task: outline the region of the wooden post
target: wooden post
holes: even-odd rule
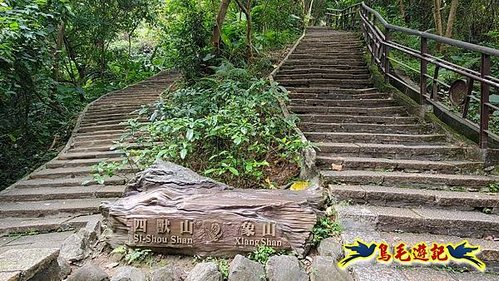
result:
[[[487,149],[488,143],[488,134],[486,131],[488,130],[489,118],[490,111],[486,104],[489,103],[489,99],[490,87],[489,85],[482,81],[481,84],[480,114],[480,131],[479,140],[480,148]],[[491,72],[490,67],[491,67],[490,60],[490,55],[482,53],[481,60],[481,78],[485,80],[485,77],[490,75]]]
[[[386,27],[385,34],[385,46],[384,44],[383,47],[383,57],[384,63],[383,61],[385,76],[385,82],[388,83],[389,81],[390,66],[389,57],[389,46],[386,45],[386,44],[390,42],[390,30],[387,28]]]
[[[420,60],[420,104],[423,104],[424,98],[425,93],[426,95],[426,89],[427,77],[426,79],[427,71],[427,64],[428,64],[425,58],[423,57],[425,57],[428,52],[428,48],[427,39],[423,37],[421,37],[420,55],[424,58],[422,58]]]

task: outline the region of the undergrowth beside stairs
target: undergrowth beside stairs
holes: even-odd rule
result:
[[[295,120],[284,118],[277,99],[287,100],[286,90],[276,84],[264,79],[254,77],[245,69],[237,68],[227,62],[213,68],[214,73],[199,80],[191,86],[181,85],[175,90],[167,91],[152,112],[144,112],[151,122],[143,124],[136,119],[129,121],[130,130],[123,138],[124,142],[131,139],[140,144],[140,148],[126,149],[127,159],[119,165],[111,163],[102,163],[97,167],[98,173],[112,176],[119,167],[133,163],[144,169],[157,160],[171,161],[190,168],[200,173],[239,188],[252,188],[256,187],[273,188],[286,184],[299,173],[300,152],[309,144],[303,142],[294,130]]]

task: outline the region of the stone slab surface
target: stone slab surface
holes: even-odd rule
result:
[[[23,280],[27,280],[43,269],[48,266],[57,259],[59,253],[59,249],[53,248],[41,248],[39,249],[12,249],[0,254],[0,273],[4,273],[8,276],[12,272],[19,272],[23,276]]]
[[[19,271],[13,271],[9,272],[0,272],[0,280],[5,281],[17,281],[19,277],[21,272]]]

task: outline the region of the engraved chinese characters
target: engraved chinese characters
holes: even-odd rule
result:
[[[178,245],[191,246],[195,244],[212,244],[221,243],[250,250],[260,245],[270,246],[280,248],[287,244],[283,242],[281,238],[277,236],[276,225],[274,222],[251,221],[245,221],[240,224],[229,222],[223,222],[210,220],[202,221],[195,221],[190,219],[150,218],[134,218],[129,220],[130,229],[129,236],[129,244],[135,246],[165,247]],[[221,239],[226,235],[225,239]]]
[[[276,239],[276,224],[271,222],[258,223],[254,223],[249,221],[246,221],[241,224],[240,229],[240,237],[235,237],[236,246],[260,246],[260,245],[276,247],[282,247],[283,245],[281,239]],[[260,235],[257,234],[258,230],[260,230]],[[259,224],[259,228],[255,227]]]
[[[193,221],[188,219],[180,221],[173,222],[169,219],[163,218],[134,218],[129,220],[131,224],[129,244],[139,246],[143,245],[156,246],[160,246],[168,244],[175,245],[179,244],[186,245],[192,245],[193,241],[192,236],[194,227],[193,225]],[[177,227],[171,223],[179,224]]]

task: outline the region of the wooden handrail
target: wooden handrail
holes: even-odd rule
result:
[[[487,149],[489,136],[496,135],[488,130],[491,112],[497,109],[497,105],[491,104],[489,100],[490,88],[499,89],[499,78],[491,77],[491,57],[499,57],[499,50],[453,39],[388,23],[378,12],[362,2],[343,9],[328,9],[328,23],[339,29],[355,29],[359,27],[359,22],[368,50],[371,54],[373,63],[377,65],[384,74],[386,82],[396,81],[411,89],[415,89],[405,81],[399,78],[390,68],[390,60],[403,64],[390,57],[390,50],[396,50],[420,61],[419,78],[419,89],[415,90],[420,94],[416,102],[433,104],[439,102],[436,94],[438,90],[438,84],[447,85],[438,79],[439,69],[446,69],[466,78],[467,84],[467,95],[464,102],[462,118],[466,119],[470,100],[480,100],[479,143],[480,148]],[[481,57],[480,71],[472,70],[437,57],[430,54],[428,47],[428,40],[466,50],[479,53]],[[396,32],[418,37],[421,43],[419,51],[391,40],[391,35]],[[474,97],[473,92],[474,81],[480,84],[480,98]],[[428,75],[428,64],[434,65],[436,70],[433,76]],[[427,82],[429,78],[433,81],[433,90],[427,94]]]

